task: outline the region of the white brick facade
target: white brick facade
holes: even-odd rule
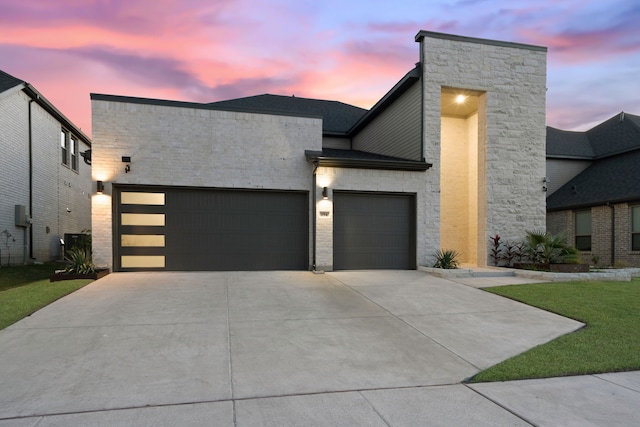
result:
[[[489,235],[499,234],[506,239],[523,238],[526,231],[545,228],[545,194],[542,190],[542,179],[545,175],[545,120],[546,48],[421,32],[418,37],[421,48],[422,76],[411,93],[418,94],[422,104],[421,123],[422,146],[412,152],[423,154],[424,160],[412,161],[434,164],[429,170],[373,169],[321,165],[316,172],[316,197],[313,201],[313,166],[305,157],[305,151],[323,152],[323,120],[318,118],[217,110],[205,105],[101,96],[92,97],[93,143],[93,179],[108,182],[106,194],[93,196],[92,225],[94,233],[94,261],[101,266],[113,267],[113,210],[109,183],[217,188],[297,190],[309,193],[310,264],[315,257],[317,269],[333,270],[333,191],[353,191],[416,194],[416,264],[431,266],[433,253],[445,244],[463,252],[465,262],[486,266]],[[478,104],[472,115],[460,118],[446,117],[441,107],[441,91],[452,88],[472,91]],[[325,136],[325,149],[349,149],[347,142],[356,136],[346,134],[339,139],[331,135]],[[395,156],[385,151],[392,141],[380,141],[378,155]],[[131,156],[130,172],[126,174],[122,156]],[[322,187],[329,187],[329,199],[322,199]],[[378,118],[387,116],[378,113],[369,123],[379,125]],[[321,217],[318,211],[330,211],[329,217]],[[314,222],[316,243],[313,254]]]
[[[78,172],[74,171],[61,163],[60,135],[62,124],[35,101],[30,103],[31,98],[19,86],[0,94],[0,147],[0,157],[5,161],[0,171],[0,232],[6,230],[12,236],[7,242],[6,233],[0,236],[1,263],[5,266],[11,256],[11,264],[25,263],[25,228],[15,226],[14,215],[14,205],[26,206],[26,214],[32,218],[33,250],[34,261],[49,261],[61,258],[60,239],[67,233],[77,233],[90,228],[90,212],[91,176],[90,167],[78,157]],[[29,108],[31,108],[33,180],[33,212],[29,212]],[[79,140],[79,152],[85,152],[90,146]],[[26,240],[27,262],[30,262],[29,236]]]
[[[322,145],[321,119],[277,115],[255,114],[190,108],[101,101],[92,100],[93,137],[93,178],[110,183],[221,188],[294,190],[311,191],[313,166],[305,160],[304,150],[320,150]],[[111,198],[108,194],[93,197],[92,224],[94,232],[94,262],[99,265],[112,267],[112,213]],[[131,172],[125,173],[122,156],[131,156]]]
[[[478,110],[478,192],[477,233],[478,237],[477,264],[488,263],[488,237],[497,234],[506,239],[524,238],[526,230],[545,229],[545,194],[542,190],[542,180],[545,175],[545,137],[546,49],[537,47],[421,32],[421,56],[423,64],[424,100],[424,150],[426,161],[433,163],[433,178],[438,181],[441,176],[441,94],[443,88],[453,88],[480,92]],[[437,191],[424,193],[433,220],[427,222],[427,235],[440,236],[440,182],[432,182]],[[429,241],[427,252],[438,249],[441,243],[436,239]]]
[[[428,239],[425,232],[429,216],[425,201],[424,190],[429,188],[430,171],[423,172],[395,171],[367,169],[352,169],[328,167],[320,167],[317,171],[317,212],[322,210],[331,212],[329,218],[317,217],[317,252],[316,259],[317,269],[329,271],[333,269],[333,218],[332,191],[337,190],[345,190],[375,192],[406,193],[416,194],[416,223],[417,238],[416,247],[417,265],[424,265],[429,259],[430,253],[426,252],[428,247],[426,243]],[[324,186],[331,188],[328,200],[323,200],[321,192]]]

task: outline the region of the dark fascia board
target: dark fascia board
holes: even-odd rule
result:
[[[581,156],[565,155],[547,154],[546,157],[548,159],[555,159],[570,160],[574,160],[593,161],[597,159],[598,158],[591,156]]]
[[[599,156],[581,156],[561,155],[547,154],[546,157],[548,159],[567,159],[576,160],[595,161],[605,159],[609,157],[612,157],[617,155],[624,154],[638,150],[638,147],[631,147],[626,149],[625,149],[607,153]]]
[[[90,147],[91,145],[91,139],[75,125],[49,101],[29,83],[24,83],[23,91],[39,105],[57,120],[69,131],[79,138]]]
[[[543,52],[547,52],[547,47],[541,46],[510,42],[479,38],[469,37],[422,30],[417,33],[415,37],[415,42],[421,42],[425,37],[470,43],[499,46],[503,47],[524,49]]]
[[[363,159],[343,158],[339,157],[323,156],[322,151],[314,151],[306,150],[305,153],[307,160],[318,164],[318,166],[365,169],[392,170],[415,171],[426,171],[433,165],[424,161],[397,160]]]
[[[570,205],[565,205],[557,207],[551,208],[547,208],[547,212],[555,212],[569,210],[576,210],[590,208],[600,206],[605,206],[624,203],[631,204],[635,204],[640,203],[640,198],[636,197],[627,197],[627,198],[604,200],[602,200],[586,203]]]
[[[181,108],[186,108],[234,112],[283,116],[311,118],[317,118],[322,119],[322,115],[317,115],[282,111],[254,109],[233,107],[222,107],[209,104],[169,100],[112,95],[91,93],[90,96],[91,100],[115,102],[149,105],[163,106]]]
[[[359,120],[352,127],[347,133],[347,134],[351,136],[357,133],[384,111],[389,106],[410,88],[415,82],[419,81],[421,74],[421,68],[419,62],[415,68],[410,71],[388,92]]]

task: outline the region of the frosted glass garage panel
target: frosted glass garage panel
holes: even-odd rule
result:
[[[165,193],[135,192],[121,192],[121,204],[146,205],[165,205]]]
[[[140,235],[123,234],[121,237],[121,247],[165,247],[165,235]]]
[[[165,256],[138,255],[126,255],[121,257],[121,268],[165,268]]]
[[[121,213],[121,225],[125,226],[129,225],[132,226],[165,226],[165,214],[153,214],[131,213]]]

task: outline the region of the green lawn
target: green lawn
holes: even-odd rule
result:
[[[53,282],[49,282],[49,277],[55,270],[60,268],[60,264],[49,263],[40,265],[17,266],[5,267],[0,268],[0,330],[31,314],[54,301],[88,284],[92,280],[77,280]]]
[[[640,370],[640,278],[629,282],[580,282],[519,285],[490,288],[484,290],[581,321],[588,326],[578,331],[561,337],[546,344],[539,346],[488,369],[475,376],[471,382],[498,381],[636,370]]]

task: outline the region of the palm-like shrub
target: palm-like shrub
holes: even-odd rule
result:
[[[74,247],[68,251],[66,258],[69,264],[64,270],[66,273],[85,274],[90,274],[95,272],[95,267],[92,262],[91,249],[86,247]]]
[[[552,263],[562,262],[579,263],[579,251],[572,246],[568,245],[566,239],[562,236],[556,236],[544,231],[527,231],[526,246],[526,252],[534,262],[547,264]]]
[[[436,260],[432,268],[453,269],[457,269],[459,264],[458,259],[460,255],[457,251],[453,250],[438,250],[433,255]]]

